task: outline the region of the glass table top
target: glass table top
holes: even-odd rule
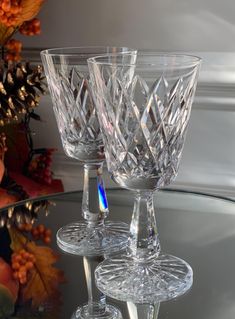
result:
[[[194,273],[194,282],[191,290],[186,294],[178,299],[161,303],[158,319],[221,319],[233,319],[235,315],[235,278],[234,274],[235,266],[235,203],[234,199],[219,198],[215,196],[182,191],[161,191],[155,195],[155,205],[158,228],[163,252],[172,254],[184,259],[192,266]],[[59,319],[70,318],[76,307],[87,302],[87,294],[82,257],[65,254],[57,247],[55,238],[56,230],[66,224],[81,219],[81,204],[82,192],[74,192],[50,196],[50,200],[54,202],[56,206],[50,206],[50,214],[46,217],[42,213],[38,220],[53,230],[53,249],[60,254],[60,259],[56,266],[64,271],[66,279],[66,283],[60,286],[63,298]],[[133,198],[130,191],[116,189],[107,191],[110,213],[109,219],[123,221],[130,223],[133,205]],[[124,319],[129,319],[126,303],[108,299],[108,301],[121,309]]]

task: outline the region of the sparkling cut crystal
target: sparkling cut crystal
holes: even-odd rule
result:
[[[105,112],[110,124],[105,123],[106,154],[108,167],[116,181],[124,187],[132,189],[139,189],[139,183],[140,179],[144,179],[141,189],[158,188],[162,186],[168,185],[171,181],[176,176],[184,142],[191,106],[192,83],[186,83],[183,77],[178,78],[172,83],[168,83],[167,79],[163,75],[155,81],[150,87],[145,80],[138,75],[134,76],[132,83],[126,82],[127,86],[118,78],[114,81],[113,79],[114,75],[112,73],[107,81],[106,91],[107,97],[102,101],[107,107]],[[118,76],[118,72],[115,72],[115,76]]]
[[[102,133],[104,137],[104,145],[108,168],[113,178],[120,186],[135,191],[135,201],[130,229],[129,246],[126,254],[104,260],[96,269],[97,286],[103,292],[113,298],[134,303],[154,303],[171,299],[183,294],[191,287],[193,280],[193,272],[188,263],[181,259],[173,256],[161,253],[161,247],[157,230],[153,202],[153,191],[170,184],[177,174],[186,134],[193,99],[195,91],[200,60],[196,57],[181,55],[162,54],[147,52],[143,53],[139,52],[135,55],[131,54],[125,56],[125,61],[121,55],[97,57],[88,60],[96,105]]]
[[[56,86],[60,88],[58,96],[54,91],[54,97],[55,101],[54,106],[56,110],[55,114],[57,119],[58,126],[65,151],[68,155],[82,161],[89,162],[103,160],[102,153],[102,148],[103,144],[100,132],[100,129],[97,117],[91,92],[89,88],[90,87],[89,80],[89,76],[80,72],[76,67],[72,67],[68,70],[61,70],[57,73],[57,77],[54,80],[53,87]]]

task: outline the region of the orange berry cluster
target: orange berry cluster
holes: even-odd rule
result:
[[[45,244],[49,244],[51,241],[51,234],[52,234],[51,230],[47,228],[42,224],[41,224],[36,227],[32,228],[31,233],[34,240],[38,240],[41,239]]]
[[[19,32],[24,35],[30,36],[39,35],[41,32],[40,20],[36,18],[33,19],[29,21],[25,21],[21,26],[19,29]]]
[[[17,19],[22,10],[22,6],[20,4],[21,0],[0,0],[0,22],[4,24],[9,27],[17,25]]]
[[[21,60],[21,58],[20,54],[22,49],[22,45],[21,41],[15,40],[16,39],[11,39],[6,43],[5,48],[7,49],[7,53],[5,57],[6,61],[15,61],[17,62]]]
[[[34,240],[42,240],[45,244],[49,244],[51,243],[51,239],[52,231],[44,226],[45,225],[41,224],[35,227],[32,226],[32,224],[24,223],[26,224],[20,224],[18,227],[21,231],[30,232]]]
[[[36,261],[36,259],[34,255],[28,252],[24,249],[22,249],[17,253],[13,253],[11,259],[12,266],[13,272],[13,277],[18,280],[22,285],[26,283],[27,281],[27,275],[29,271],[33,268]]]
[[[23,223],[18,225],[18,229],[22,231],[29,232],[31,231],[33,227],[31,223]]]

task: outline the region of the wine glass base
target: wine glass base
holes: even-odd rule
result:
[[[98,303],[92,305],[92,311],[89,311],[89,307],[88,304],[85,305],[81,307],[78,307],[76,311],[73,314],[71,318],[72,319],[122,319],[122,316],[120,310],[112,305],[108,304],[107,303],[105,309],[100,309],[100,307]]]
[[[98,256],[120,252],[126,249],[127,245],[128,245],[129,227],[126,223],[109,221],[103,225],[91,226],[84,221],[79,221],[81,222],[72,223],[65,226],[59,229],[57,233],[57,243],[60,248],[64,251],[71,254],[83,256]]]
[[[97,287],[107,296],[123,301],[130,301],[134,303],[149,303],[165,301],[178,297],[188,291],[192,285],[193,281],[193,271],[189,264],[183,260],[171,255],[161,255],[153,259],[139,262],[131,256],[123,255],[104,260],[96,269],[95,274]]]

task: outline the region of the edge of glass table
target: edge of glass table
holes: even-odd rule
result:
[[[26,204],[27,203],[39,202],[44,200],[61,199],[63,200],[63,197],[67,197],[70,196],[72,200],[78,196],[76,195],[82,195],[83,190],[74,190],[72,191],[68,191],[49,194],[47,194],[35,197],[28,198],[20,201],[14,202],[10,204],[0,208],[0,213],[13,207],[18,207]],[[195,195],[208,197],[227,201],[234,202],[235,202],[235,195],[234,193],[234,197],[222,195],[214,194],[210,192],[201,191],[197,191],[188,189],[180,188],[176,187],[178,188],[167,188],[159,189],[161,190],[155,192],[154,196],[156,196],[160,193],[179,193]],[[130,196],[135,193],[133,192],[122,188],[116,187],[114,188],[107,188],[106,190],[108,194],[111,191],[122,191],[123,193],[128,192],[129,196]],[[68,198],[65,199],[68,200]]]

